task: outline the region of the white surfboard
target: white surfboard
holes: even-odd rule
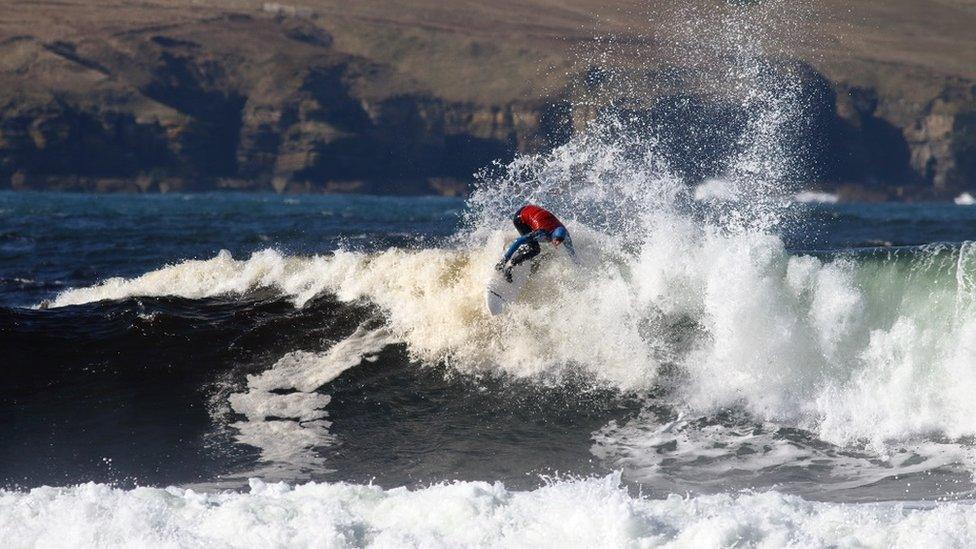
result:
[[[510,304],[517,300],[527,281],[530,273],[530,262],[526,261],[512,269],[512,282],[508,282],[502,272],[494,270],[486,289],[486,308],[491,315],[499,315]]]

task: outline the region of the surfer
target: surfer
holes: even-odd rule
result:
[[[520,235],[508,248],[502,260],[496,265],[496,269],[503,272],[507,281],[511,282],[512,278],[511,269],[518,265],[537,256],[542,251],[539,242],[545,241],[552,243],[555,248],[562,244],[574,263],[578,262],[568,231],[555,215],[539,206],[528,204],[519,209],[513,217],[513,223]]]

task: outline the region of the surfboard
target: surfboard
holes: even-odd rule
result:
[[[530,274],[530,262],[526,262],[512,268],[512,282],[508,282],[502,272],[493,269],[493,273],[486,289],[486,308],[492,316],[502,313],[506,307],[517,300]]]

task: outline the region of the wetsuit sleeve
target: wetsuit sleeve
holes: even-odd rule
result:
[[[523,245],[533,240],[538,241],[544,238],[545,231],[537,230],[528,234],[521,236],[512,243],[506,252],[503,259],[505,261],[509,260],[516,251]]]
[[[523,245],[532,239],[534,232],[526,235],[521,236],[512,243],[506,252],[503,259],[505,261],[509,260],[514,253]]]
[[[575,250],[572,244],[563,243],[566,250],[573,262],[579,265],[579,260]]]
[[[571,241],[568,239],[564,241],[563,245],[573,262],[578,266],[580,265],[580,262],[573,245]]]

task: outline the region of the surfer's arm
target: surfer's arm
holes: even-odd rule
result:
[[[568,240],[563,243],[563,246],[573,262],[576,266],[580,266],[580,261],[578,257],[574,247],[571,242]]]
[[[515,252],[519,248],[526,243],[529,239],[529,235],[523,235],[516,239],[509,247],[505,254],[504,253],[503,261],[508,261]]]
[[[506,252],[503,258],[503,262],[509,260],[520,247],[533,240],[537,240],[540,232],[539,230],[521,236],[512,243]]]

